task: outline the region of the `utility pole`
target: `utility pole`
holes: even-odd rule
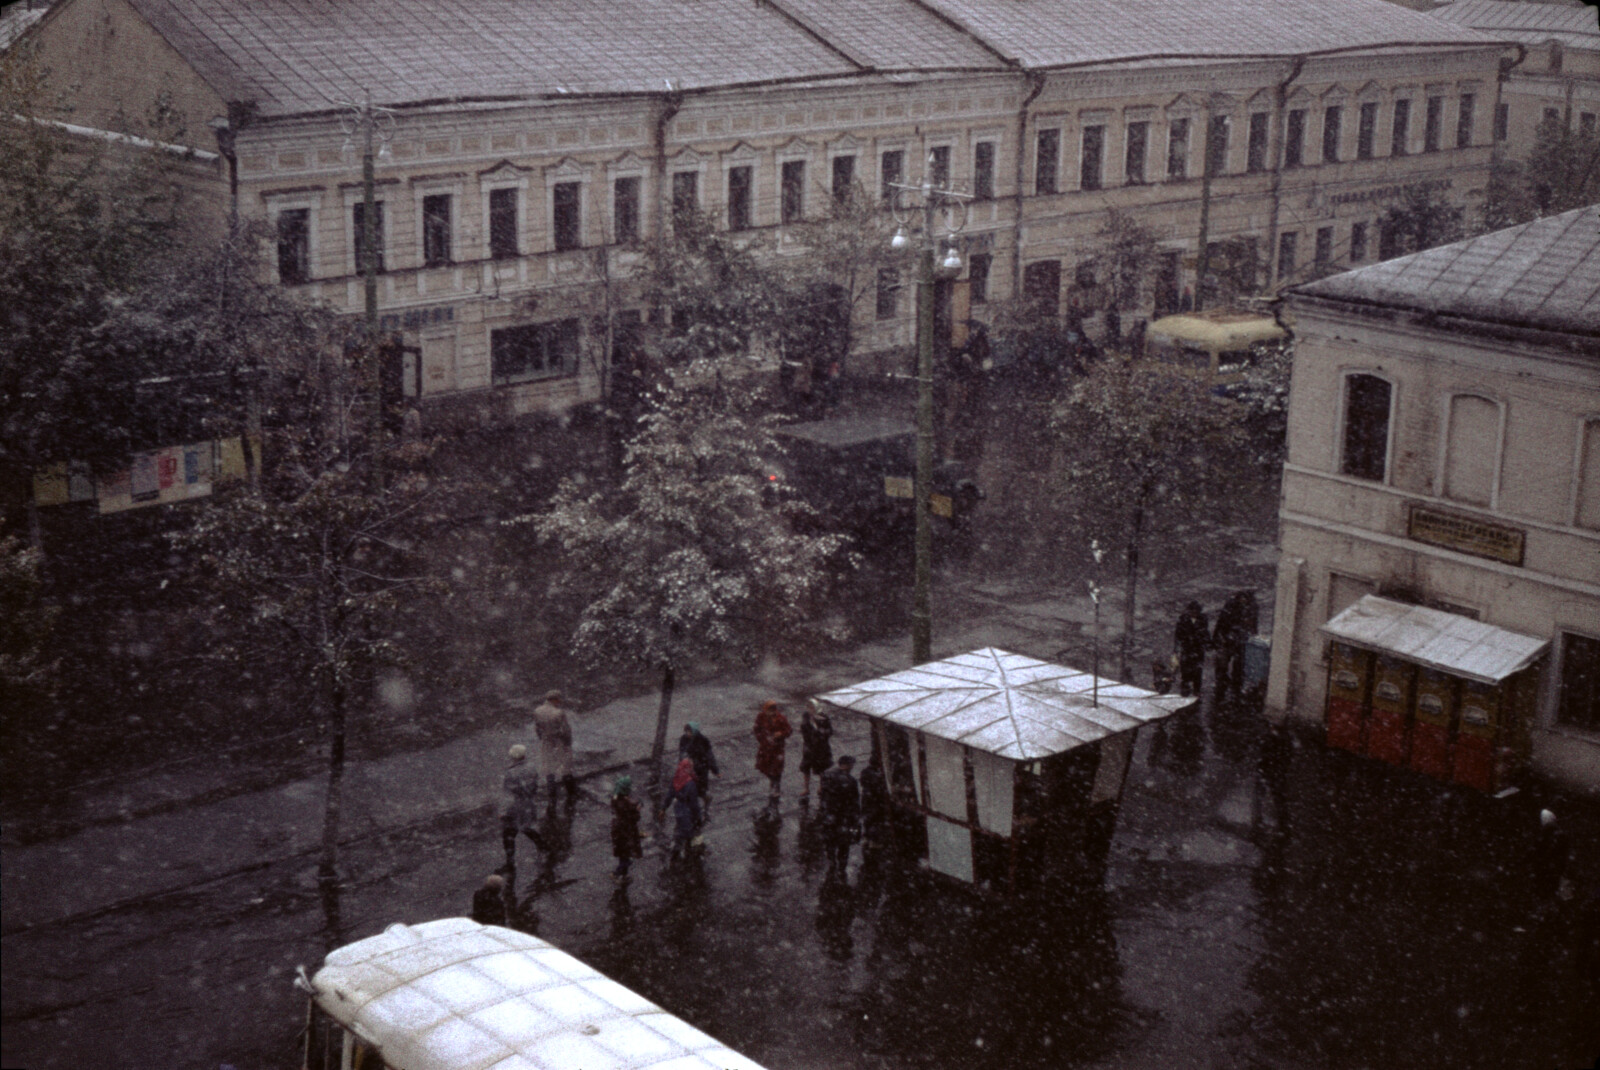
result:
[[[362,139],[362,254],[359,266],[364,280],[365,302],[364,312],[366,372],[366,385],[370,400],[368,430],[371,480],[374,491],[382,491],[383,478],[379,456],[384,435],[383,393],[378,332],[378,243],[381,232],[378,225],[375,168],[377,159],[389,160],[391,154],[389,143],[395,123],[392,110],[373,106],[369,93],[361,104],[347,104],[341,119],[346,135],[345,151],[351,150],[353,135],[359,132]]]
[[[965,226],[970,195],[946,186],[934,186],[928,176],[932,170],[931,157],[925,167],[924,179],[917,185],[891,184],[891,209],[899,226],[890,244],[896,250],[909,249],[912,240],[908,229],[917,215],[921,214],[920,241],[916,286],[917,306],[917,343],[916,462],[914,486],[914,551],[915,565],[912,618],[913,665],[931,661],[931,485],[933,472],[934,288],[937,277],[954,278],[964,266],[952,239]],[[942,238],[936,231],[935,214],[943,216],[945,233]],[[915,194],[915,199],[908,202],[904,194]],[[956,209],[960,214],[959,222],[954,221]]]

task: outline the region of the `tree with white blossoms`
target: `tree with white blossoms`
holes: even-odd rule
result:
[[[1201,381],[1163,366],[1112,354],[1097,362],[1086,374],[1072,381],[1054,406],[1049,425],[1061,454],[1062,494],[1080,527],[1100,546],[1122,548],[1126,564],[1120,673],[1127,680],[1141,553],[1153,533],[1160,531],[1163,520],[1189,514],[1216,485],[1220,474],[1216,461],[1227,438],[1238,433],[1244,419],[1245,407],[1214,398]]]
[[[749,660],[771,640],[808,631],[834,574],[853,563],[842,536],[798,534],[793,525],[810,510],[804,503],[768,493],[766,475],[770,462],[781,454],[771,417],[754,416],[747,396],[721,386],[684,387],[685,370],[676,370],[657,394],[626,449],[620,484],[596,487],[572,478],[563,483],[546,511],[530,519],[539,538],[559,546],[565,562],[551,583],[552,596],[581,605],[571,643],[573,652],[594,667],[628,664],[660,675],[660,703],[652,752],[652,799],[660,806],[662,762],[675,682],[681,672],[695,665]]]

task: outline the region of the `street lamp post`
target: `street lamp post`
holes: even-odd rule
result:
[[[912,617],[913,664],[931,661],[931,528],[930,499],[933,463],[933,392],[934,284],[937,277],[953,278],[964,266],[952,239],[964,227],[971,195],[954,190],[947,185],[934,185],[926,173],[932,169],[932,155],[922,182],[916,185],[889,184],[891,209],[899,225],[890,246],[898,251],[912,247],[911,227],[920,214],[920,248],[917,273],[917,394],[916,417],[917,447],[914,488],[915,540],[915,578]],[[944,237],[937,233],[936,218],[943,221]]]
[[[361,104],[347,103],[340,119],[345,135],[344,152],[348,155],[358,134],[361,138],[363,174],[362,254],[359,266],[364,279],[365,297],[365,339],[368,387],[371,397],[369,416],[369,432],[374,484],[381,486],[382,474],[376,457],[383,435],[382,381],[378,352],[377,256],[378,231],[375,186],[375,160],[389,160],[392,156],[389,144],[395,125],[394,110],[372,105],[369,93]]]

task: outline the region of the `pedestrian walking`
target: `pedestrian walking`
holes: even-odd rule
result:
[[[1190,601],[1176,623],[1174,635],[1174,642],[1178,658],[1178,670],[1180,696],[1200,695],[1201,691],[1205,653],[1210,645],[1209,621],[1201,605],[1198,601]]]
[[[508,750],[508,765],[502,779],[503,795],[501,821],[502,842],[505,854],[505,866],[508,873],[515,873],[515,856],[518,834],[523,833],[542,850],[544,846],[535,828],[538,815],[537,796],[539,780],[537,772],[527,761],[527,748],[521,744],[515,744]]]
[[[784,771],[786,754],[786,741],[792,734],[792,727],[776,701],[768,700],[761,705],[755,720],[753,731],[757,747],[755,765],[758,772],[770,781],[770,800],[776,802],[779,797],[781,779]]]
[[[1216,652],[1216,676],[1215,689],[1219,695],[1230,689],[1237,691],[1241,682],[1245,648],[1250,637],[1254,635],[1258,627],[1258,609],[1254,593],[1245,589],[1231,595],[1218,615],[1212,637],[1212,644]]]
[[[568,803],[574,802],[577,791],[577,783],[573,773],[572,735],[570,722],[563,707],[562,694],[557,690],[551,690],[546,693],[544,702],[533,711],[534,727],[541,746],[541,766],[554,803],[556,782],[560,781],[565,789]]]
[[[811,700],[806,711],[802,715],[801,731],[802,739],[802,758],[800,767],[803,778],[802,798],[809,798],[812,773],[820,777],[833,763],[831,748],[832,721],[815,700]]]
[[[705,820],[708,811],[710,794],[710,777],[714,775],[720,778],[720,771],[711,741],[702,733],[698,722],[687,722],[679,741],[679,758],[690,760],[693,766],[699,797],[701,823]]]
[[[484,925],[506,926],[507,920],[505,882],[504,877],[499,874],[491,874],[485,880],[483,884],[473,895],[470,917],[474,921]]]
[[[852,755],[842,755],[836,766],[822,775],[819,785],[819,820],[822,826],[824,849],[828,859],[830,873],[836,872],[841,878],[846,874],[851,844],[860,837],[861,801],[859,786],[851,772],[854,762]]]
[[[625,775],[620,777],[614,782],[611,800],[612,821],[611,826],[611,838],[613,854],[617,861],[613,876],[616,884],[625,884],[629,878],[629,869],[633,860],[642,857],[642,837],[640,827],[641,810],[637,801],[632,798],[632,777]]]
[[[689,850],[699,838],[698,833],[701,817],[698,787],[692,761],[687,757],[680,759],[673,777],[671,798],[674,824],[671,858],[675,860],[681,856],[687,856]]]
[[[879,751],[875,747],[859,779],[863,852],[882,846],[886,842],[890,818],[890,800],[887,781]]]

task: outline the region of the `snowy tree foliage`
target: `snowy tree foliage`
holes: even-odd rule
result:
[[[1481,230],[1487,232],[1600,202],[1600,133],[1592,128],[1574,130],[1558,118],[1546,118],[1537,128],[1535,142],[1526,160],[1497,159],[1492,166],[1482,211]]]
[[[1124,549],[1126,572],[1121,672],[1127,679],[1141,549],[1154,531],[1193,510],[1219,481],[1213,459],[1227,436],[1238,433],[1246,408],[1211,396],[1207,383],[1160,365],[1112,355],[1096,363],[1087,374],[1072,381],[1056,405],[1049,424],[1062,455],[1063,498],[1072,504],[1079,527],[1105,547]]]
[[[736,387],[683,384],[716,379],[711,360],[673,370],[653,398],[625,452],[621,482],[597,487],[574,479],[564,482],[546,511],[531,519],[538,536],[560,547],[565,565],[550,582],[551,595],[581,607],[572,639],[573,652],[596,668],[626,664],[661,674],[662,699],[652,757],[657,791],[675,676],[691,665],[745,660],[760,651],[768,639],[805,630],[837,569],[849,563],[842,536],[797,534],[792,524],[808,509],[802,502],[772,497],[767,490],[767,466],[781,453],[770,418],[755,415],[749,398]]]

